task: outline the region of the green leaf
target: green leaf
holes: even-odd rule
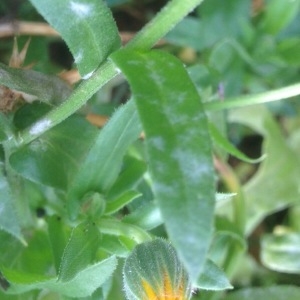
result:
[[[189,46],[197,50],[201,50],[207,45],[203,45],[203,43],[202,39],[199,39],[199,32],[201,29],[201,25],[200,21],[196,18],[195,17],[187,16],[181,22],[176,25],[174,29],[169,32],[166,36],[166,40],[172,43],[173,44],[180,46],[185,47]]]
[[[299,67],[300,65],[300,52],[298,51],[300,46],[300,38],[296,37],[293,38],[285,39],[278,44],[278,51],[281,57],[281,59],[293,67]]]
[[[150,230],[164,223],[162,219],[160,210],[157,205],[157,204],[153,202],[153,201],[143,205],[137,209],[135,210],[130,214],[125,216],[123,219],[124,222],[133,224],[142,228],[146,230]]]
[[[247,244],[245,238],[236,224],[232,222],[226,218],[218,216],[216,216],[215,221],[215,231],[214,238],[212,244],[210,248],[209,257],[215,262],[219,265],[224,265],[231,258],[232,252],[233,247],[240,252],[244,252],[247,248]]]
[[[262,239],[261,246],[261,259],[263,264],[267,267],[271,269],[279,272],[292,273],[300,274],[300,234],[296,233],[287,232],[280,234],[274,234],[264,235]]]
[[[125,236],[133,240],[137,243],[141,243],[152,239],[151,235],[140,227],[123,222],[121,222],[118,220],[112,218],[108,218],[106,219],[102,218],[101,220],[97,222],[97,224],[101,233],[118,236]]]
[[[233,0],[229,0],[225,1],[221,0],[211,0],[209,1],[204,1],[198,10],[201,17],[199,19],[189,16],[184,19],[165,37],[174,44],[185,47],[189,46],[197,50],[202,50],[225,38],[240,36],[246,24],[249,22],[251,9],[249,1]]]
[[[140,193],[133,190],[129,190],[117,198],[111,201],[108,201],[106,205],[105,212],[105,214],[112,214],[118,211],[125,206],[135,199],[142,195]]]
[[[298,13],[300,2],[299,0],[290,1],[272,0],[267,3],[264,13],[264,17],[262,23],[263,28],[267,33],[275,35],[283,29],[288,26]]]
[[[240,151],[227,140],[219,131],[214,124],[210,123],[209,124],[209,129],[213,140],[217,145],[221,147],[230,154],[243,161],[250,163],[257,163],[262,161],[265,157],[266,156],[263,156],[257,159],[252,159],[250,158]]]
[[[300,177],[300,167],[297,154],[288,146],[281,132],[281,130],[266,108],[265,106],[256,106],[238,109],[230,112],[229,121],[239,123],[248,126],[264,136],[263,151],[267,156],[260,165],[259,169],[256,173],[243,187],[243,191],[245,198],[247,210],[246,232],[251,232],[263,218],[273,212],[298,202],[299,188],[299,181],[296,179]]]
[[[95,225],[91,224],[82,223],[73,229],[70,239],[64,251],[61,261],[58,278],[59,282],[65,282],[69,281],[75,277],[77,273],[85,268],[94,260],[96,252],[99,247],[100,239],[99,231]]]
[[[214,291],[220,290],[231,289],[233,288],[224,272],[211,260],[207,260],[205,263],[203,271],[198,280],[196,284],[196,287],[200,289],[209,290],[216,290]]]
[[[71,281],[64,283],[58,284],[58,288],[53,287],[53,290],[56,290],[67,296],[72,297],[84,297],[89,296],[99,287],[109,279],[112,275],[117,265],[117,260],[115,256],[111,256],[111,257],[87,267],[83,270],[78,273]]]
[[[81,76],[89,77],[95,70],[107,57],[112,51],[120,47],[120,38],[110,10],[106,5],[104,1],[92,0],[52,0],[50,6],[48,0],[30,0],[42,16],[48,21],[51,26],[59,32],[69,47],[73,55]]]
[[[49,274],[49,269],[51,269],[53,265],[53,259],[49,242],[48,236],[46,231],[40,230],[35,230],[28,239],[28,246],[23,248],[21,254],[17,257],[14,258],[18,263],[20,270],[30,273],[35,274]]]
[[[233,223],[225,217],[218,216],[215,218],[215,222],[216,232],[215,236],[220,235],[227,236],[231,238],[234,242],[232,240],[230,244],[235,243],[240,247],[245,250],[247,246],[246,241],[243,235],[240,231],[236,224]]]
[[[119,237],[110,235],[102,234],[101,243],[100,248],[106,252],[110,254],[117,255],[115,256],[122,257],[127,257],[130,251],[121,243]]]
[[[191,293],[191,286],[186,271],[178,258],[175,250],[171,244],[164,240],[160,239],[157,239],[153,241],[144,243],[136,246],[125,262],[123,273],[124,286],[127,298],[128,300],[150,299],[150,295],[152,295],[151,299],[163,299],[167,298],[174,299],[190,299]]]
[[[0,84],[1,84],[13,90],[27,94],[32,98],[32,97],[40,101],[55,104],[59,104],[68,97],[71,93],[71,89],[68,84],[58,77],[56,76],[48,75],[32,70],[27,70],[11,68],[0,63]]]
[[[153,183],[153,187],[169,236],[192,279],[196,280],[201,272],[205,260],[205,256],[212,236],[212,224],[215,199],[214,172],[212,163],[210,138],[207,126],[207,120],[197,92],[181,62],[174,57],[164,52],[154,51],[147,53],[132,52],[125,50],[113,54],[112,58],[128,79],[131,86],[138,111],[145,131],[147,150],[149,158],[149,167]],[[201,240],[201,243],[195,242]]]
[[[26,244],[26,243],[22,235],[21,230],[16,213],[14,209],[13,203],[13,199],[8,181],[3,172],[2,166],[0,166],[0,230],[4,230],[12,235],[23,243]]]
[[[104,193],[108,191],[116,180],[121,168],[123,158],[129,145],[138,138],[141,131],[140,121],[133,101],[129,101],[126,105],[118,109],[106,125],[98,135],[94,144],[89,151],[82,165],[78,171],[69,192],[69,200],[68,207],[71,217],[75,217],[77,215],[79,207],[79,202],[87,192],[95,192]]]
[[[63,295],[75,298],[80,297],[85,297],[89,296],[111,276],[117,265],[116,257],[112,256],[104,260],[89,266],[77,273],[75,277],[69,281],[63,282],[58,281],[57,278],[49,277],[42,275],[34,275],[13,270],[7,269],[3,269],[3,277],[9,282],[10,286],[6,293],[11,294],[18,294],[37,289],[48,289],[52,291],[55,291]]]
[[[222,206],[221,205],[224,203],[232,200],[232,198],[238,194],[235,193],[216,193],[216,205]]]
[[[6,140],[8,136],[8,132],[10,132],[10,123],[7,117],[1,112],[0,113],[0,143]]]
[[[273,300],[298,300],[300,297],[300,287],[279,285],[279,286],[259,288],[251,288],[243,289],[239,291],[231,293],[223,300],[247,300],[251,299],[260,300],[272,299]]]
[[[48,231],[49,240],[51,245],[54,261],[55,266],[57,273],[58,273],[62,258],[67,241],[66,234],[64,226],[62,219],[57,216],[53,215],[55,216],[52,216],[47,219]]]
[[[125,157],[123,164],[122,170],[116,181],[112,187],[109,191],[107,195],[108,199],[112,199],[127,191],[127,190],[135,188],[138,183],[147,169],[147,166],[145,162],[140,160],[133,157]]]
[[[24,250],[24,245],[20,245],[20,241],[14,236],[6,232],[7,231],[0,230],[0,254],[1,252],[0,261],[0,266],[10,267],[14,264],[16,257],[20,257],[22,254]]]
[[[129,2],[132,0],[107,0],[107,4],[111,7],[121,5]]]
[[[15,170],[24,177],[32,181],[66,190],[77,169],[79,168],[81,160],[88,150],[96,135],[97,129],[92,126],[81,116],[74,115],[69,118],[54,128],[48,131],[39,138],[19,149],[10,156],[9,162]],[[33,122],[40,116],[49,110],[49,107],[36,103],[34,104],[25,106],[17,112],[14,121],[17,127],[24,128]]]

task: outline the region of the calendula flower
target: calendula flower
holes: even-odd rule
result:
[[[123,273],[124,277],[124,284],[126,295],[129,300],[188,300],[191,296],[191,285],[189,281],[188,276],[182,264],[178,258],[175,250],[170,243],[162,239],[156,239],[156,240],[138,245],[129,256],[126,260]]]

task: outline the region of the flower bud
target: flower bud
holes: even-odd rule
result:
[[[191,285],[186,272],[178,258],[175,250],[170,243],[162,239],[155,239],[155,240],[138,245],[135,248],[126,260],[123,271],[125,292],[128,300],[188,300],[191,296]]]

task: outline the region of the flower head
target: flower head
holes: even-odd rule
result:
[[[170,243],[162,239],[156,239],[156,240],[142,244],[137,246],[126,260],[124,268],[124,283],[126,294],[128,299],[145,300],[186,300],[190,299],[191,293],[191,286],[187,274],[178,258],[175,250]]]

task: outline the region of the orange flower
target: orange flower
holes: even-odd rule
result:
[[[159,294],[156,293],[152,287],[147,281],[143,280],[142,281],[142,285],[148,297],[142,300],[188,300],[185,295],[183,287],[183,285],[178,286],[175,290],[173,288],[170,279],[167,274],[166,272],[164,275],[163,285],[162,288],[159,293]]]

